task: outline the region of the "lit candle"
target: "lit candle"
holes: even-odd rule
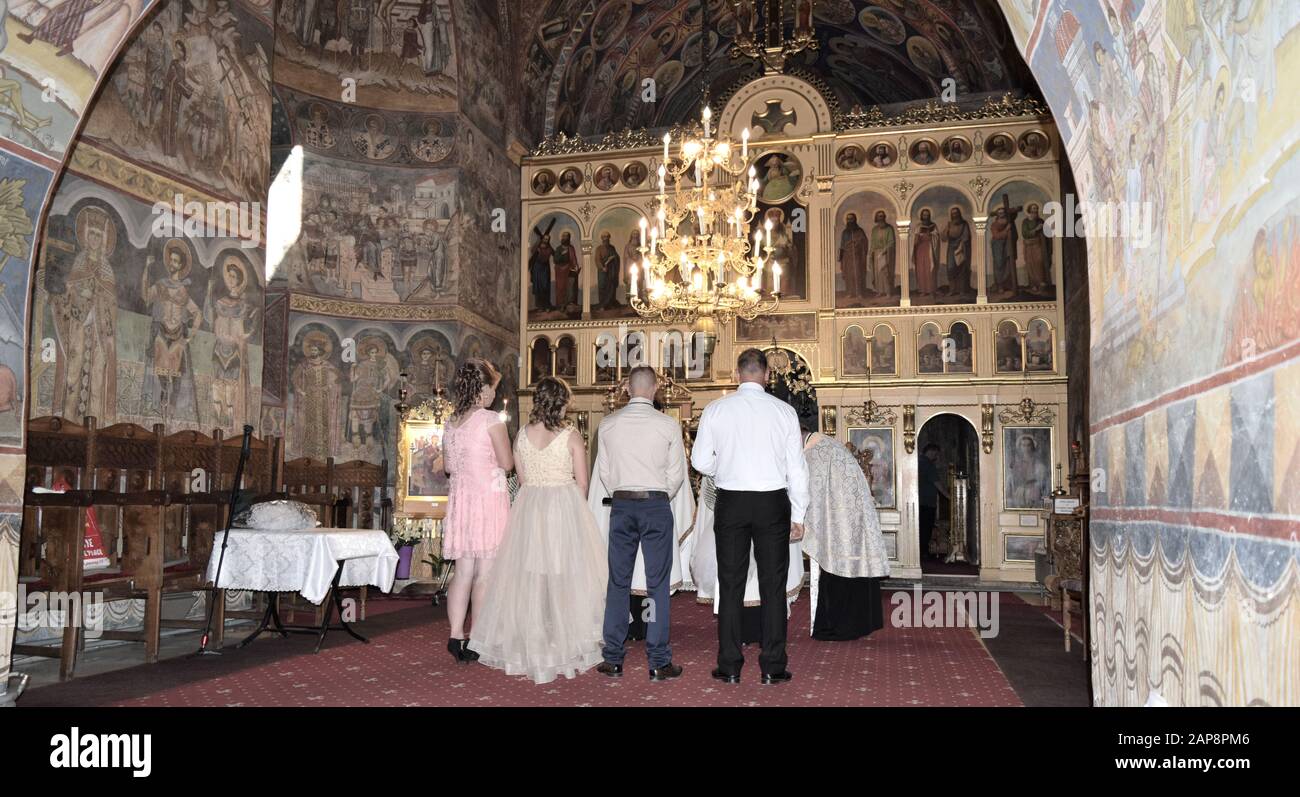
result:
[[[780,281],[782,270],[779,264],[774,264],[772,268],[774,283],[773,294],[780,294]]]
[[[773,225],[771,220],[767,219],[764,223],[765,233],[765,241],[767,249],[771,250],[771,233]]]
[[[635,263],[630,266],[630,292],[633,297],[637,297],[638,293],[638,269]]]
[[[669,152],[670,134],[666,132],[663,138],[664,147],[663,152],[663,160],[665,165],[669,160]]]
[[[747,161],[749,134],[749,129],[747,126],[742,132],[742,159]]]
[[[702,112],[703,125],[704,129],[704,137],[708,139],[710,132],[711,109],[706,105]]]

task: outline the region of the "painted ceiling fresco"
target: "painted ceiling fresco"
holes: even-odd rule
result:
[[[558,132],[587,135],[626,128],[665,127],[695,116],[701,92],[705,49],[708,53],[710,94],[716,97],[760,71],[756,63],[746,58],[732,59],[728,52],[738,28],[729,0],[709,0],[709,35],[701,42],[701,0],[551,0],[523,23],[530,36],[524,68],[527,91],[526,128],[535,138]],[[799,54],[787,64],[787,72],[817,77],[843,110],[917,101],[940,96],[945,78],[953,78],[959,96],[986,92],[1029,91],[1033,83],[996,4],[977,0],[818,0],[814,14],[820,49]],[[642,101],[646,77],[655,79],[655,103]]]

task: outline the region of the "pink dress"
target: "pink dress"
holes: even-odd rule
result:
[[[510,503],[505,471],[498,465],[488,428],[501,422],[497,413],[486,409],[480,409],[446,427],[443,444],[450,475],[448,510],[443,526],[442,558],[453,560],[467,557],[478,558],[493,558],[501,544],[507,524]]]

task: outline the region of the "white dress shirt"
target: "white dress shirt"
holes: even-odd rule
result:
[[[802,523],[809,503],[809,478],[803,451],[803,441],[795,410],[785,402],[767,393],[759,383],[743,382],[735,393],[712,402],[703,411],[691,457],[691,464],[700,473],[711,476],[719,489],[737,491],[764,491],[787,490],[791,505],[791,522]]]
[[[676,420],[654,409],[651,400],[633,397],[624,408],[604,418],[599,427],[597,442],[598,450],[595,471],[609,493],[622,490],[666,492],[670,498],[677,494],[686,479],[686,461],[681,428]]]

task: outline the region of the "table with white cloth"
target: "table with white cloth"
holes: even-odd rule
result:
[[[316,605],[328,600],[321,626],[285,626],[279,619],[276,596],[268,595],[266,611],[257,630],[239,644],[243,647],[269,628],[284,637],[290,632],[318,634],[317,652],[328,630],[343,630],[363,643],[368,641],[347,624],[339,592],[342,587],[374,586],[384,592],[391,590],[399,557],[386,533],[381,530],[316,527],[288,530],[230,529],[228,545],[223,531],[215,538],[207,572],[208,580],[220,589],[240,589],[267,592],[297,592]],[[337,611],[340,625],[330,626],[331,610]]]

